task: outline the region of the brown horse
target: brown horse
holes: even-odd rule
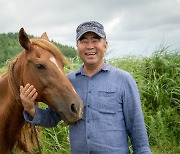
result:
[[[82,101],[75,91],[72,85],[67,78],[64,72],[64,64],[66,60],[62,54],[57,47],[50,43],[45,32],[40,39],[29,39],[26,33],[22,27],[19,32],[19,41],[24,50],[18,55],[16,59],[10,62],[8,70],[0,79],[0,153],[6,154],[7,153],[11,153],[14,148],[16,147],[22,150],[27,153],[32,153],[32,148],[29,143],[32,142],[32,137],[33,135],[31,130],[29,131],[26,127],[27,125],[23,117],[23,107],[21,103],[20,97],[19,90],[20,85],[25,85],[28,83],[32,84],[36,89],[38,93],[37,102],[44,102],[50,107],[60,114],[63,120],[68,124],[72,123],[80,119],[82,115],[82,111],[83,105]]]

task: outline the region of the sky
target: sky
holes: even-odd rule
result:
[[[49,39],[57,42],[61,44],[76,47],[76,27],[83,22],[95,20],[103,24],[107,36],[108,46],[108,54],[114,57],[133,56],[150,56],[154,51],[159,49],[162,46],[169,47],[169,50],[180,50],[180,0],[90,0],[92,1],[84,0],[0,0],[0,33],[17,32],[22,26],[28,34],[40,37],[43,32],[47,32]]]

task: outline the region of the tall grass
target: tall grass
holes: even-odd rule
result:
[[[144,91],[143,95],[148,101],[146,104],[147,109],[151,109],[153,111],[157,111],[158,109],[172,107],[176,108],[179,106],[180,100],[180,53],[176,51],[177,52],[173,52],[167,51],[167,48],[163,48],[158,51],[154,53],[152,57],[144,59],[145,63],[143,70],[144,84]]]
[[[111,65],[112,65],[130,72],[135,79],[137,83],[140,93],[142,105],[143,112],[148,133],[150,144],[153,154],[173,154],[180,153],[180,88],[180,51],[169,51],[169,49],[165,47],[160,47],[160,49],[154,52],[151,57],[126,57],[108,60]],[[41,145],[42,151],[46,154],[55,153],[62,154],[66,154],[70,153],[69,134],[68,127],[61,121],[56,128],[47,129],[45,128],[38,128],[41,130],[43,137],[41,140]],[[77,57],[70,59],[72,65],[70,68],[69,66],[64,69],[66,73],[76,70],[82,64],[81,60]],[[7,67],[7,63],[4,68],[0,68],[0,72],[4,72]]]
[[[143,82],[144,83],[141,87],[141,97],[143,98],[144,114],[150,141],[150,144],[155,147],[159,153],[180,153],[180,118],[179,114],[180,108],[180,51],[169,51],[168,48],[162,47],[152,55],[152,57],[144,59],[144,63],[142,71],[142,75],[144,79]]]
[[[57,125],[59,126],[52,128],[41,128],[41,133],[43,137],[44,138],[40,139],[40,142],[43,153],[48,154],[56,153],[59,154],[69,154],[70,152],[69,135],[68,135],[69,133],[68,128],[70,127],[66,126],[62,121]],[[38,151],[35,152],[38,154]]]
[[[180,51],[170,51],[165,47],[160,47],[160,49],[154,52],[152,56],[148,58],[138,57],[126,57],[121,59],[117,59],[111,60],[111,64],[119,68],[126,70],[132,74],[136,81],[138,85],[140,93],[143,110],[144,116],[149,137],[150,144],[152,149],[153,153],[161,154],[168,153],[180,153],[180,107]]]

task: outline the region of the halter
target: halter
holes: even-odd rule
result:
[[[20,97],[20,93],[17,85],[15,81],[14,77],[13,73],[14,75],[14,67],[18,59],[18,57],[15,61],[15,62],[10,63],[9,70],[10,68],[10,76],[8,78],[8,82],[12,85],[12,89],[11,91],[14,96],[15,99],[17,103],[18,103],[22,105],[21,99]],[[40,144],[38,139],[37,132],[35,125],[31,125],[33,126],[34,134],[35,132],[36,141],[38,146],[39,154],[42,154]]]
[[[22,104],[20,96],[20,91],[19,93],[18,87],[15,81],[13,73],[14,74],[13,70],[14,72],[14,67],[16,63],[18,58],[14,61],[16,62],[10,63],[10,67],[9,65],[10,69],[9,67],[10,71],[10,76],[8,77],[8,81],[11,85],[12,88],[11,89],[12,94],[13,94],[16,101],[20,104]]]

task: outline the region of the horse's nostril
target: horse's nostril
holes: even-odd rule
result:
[[[77,109],[75,104],[71,104],[71,111],[75,113],[77,113]]]

